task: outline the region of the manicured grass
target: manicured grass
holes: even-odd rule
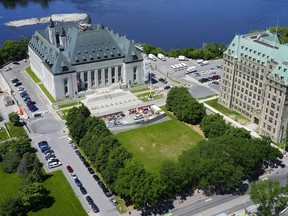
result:
[[[0,195],[0,203],[1,203],[10,197],[16,197],[18,193],[18,189],[21,181],[21,178],[15,173],[10,174],[2,172],[2,163],[0,163],[0,186],[1,190]]]
[[[129,91],[132,93],[136,93],[150,90],[150,88],[148,87],[144,87],[146,88],[137,89]]]
[[[56,103],[56,101],[53,97],[45,87],[44,84],[39,84],[39,86],[47,97],[52,103]]]
[[[188,149],[196,145],[198,141],[204,139],[200,135],[190,128],[183,123],[179,121],[173,116],[171,120],[160,123],[120,133],[116,135],[120,142],[126,147],[129,152],[133,153],[133,155],[143,163],[145,168],[150,172],[158,175],[160,169],[161,163],[165,160],[169,159],[176,160],[183,151]],[[167,115],[171,116],[170,114]]]
[[[154,96],[153,95],[152,100],[156,100],[160,99],[164,97],[163,95],[157,95],[159,96]],[[145,102],[152,101],[147,98],[142,98],[144,99],[140,99],[144,102]]]
[[[3,141],[8,139],[9,137],[4,127],[1,127],[0,130],[1,128],[0,133],[0,141]]]
[[[198,100],[206,99],[216,96],[218,96],[218,94],[214,94],[204,97],[200,97],[196,99]]]
[[[58,105],[59,109],[62,109],[63,108],[75,106],[79,103],[79,105],[83,104],[80,102],[71,102],[73,103],[61,104],[63,105]]]
[[[54,198],[54,203],[53,200],[49,200],[46,202],[51,202],[52,206],[48,208],[41,209],[40,211],[34,212],[29,212],[28,216],[29,215],[32,216],[36,215],[47,216],[61,216],[65,215],[74,216],[82,216],[87,215],[87,214],[78,199],[70,185],[66,179],[62,171],[56,171],[50,174],[46,174],[49,176],[45,181],[43,184],[50,192],[49,196]]]
[[[15,126],[10,122],[6,124],[7,129],[9,133],[11,136],[12,137],[18,137],[20,135],[27,135],[27,134],[23,127],[21,126]]]
[[[150,92],[145,92],[147,93],[139,94],[138,93],[137,97],[142,97],[151,95],[150,94]],[[155,93],[155,91],[151,91],[151,94],[154,95]]]
[[[211,100],[206,102],[204,102],[214,108],[225,115],[231,117],[235,120],[240,119],[244,120],[248,122],[250,122],[250,120],[237,112],[233,110],[231,110],[227,108],[219,103],[218,104],[218,99],[213,99],[215,100]]]
[[[29,68],[28,66],[25,70],[28,74],[33,80],[35,83],[40,83],[41,81],[31,69],[30,65]]]

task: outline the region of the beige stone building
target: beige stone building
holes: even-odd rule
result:
[[[28,52],[30,59],[31,68],[40,79],[50,93],[56,100],[74,96],[81,92],[93,89],[116,85],[132,86],[136,84],[140,84],[144,82],[144,69],[142,53],[135,45],[133,41],[128,40],[125,36],[120,36],[110,31],[102,25],[92,25],[91,20],[88,15],[86,22],[78,23],[64,23],[56,24],[51,20],[46,29],[36,31],[29,43]]]
[[[223,55],[224,63],[222,78],[221,91],[219,102],[228,108],[232,109],[251,119],[251,121],[258,125],[258,130],[260,134],[270,137],[274,142],[283,142],[286,136],[288,119],[288,65],[288,46],[280,43],[277,36],[268,31],[264,31],[243,35],[236,35]]]

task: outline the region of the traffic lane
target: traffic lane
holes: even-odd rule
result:
[[[69,164],[72,167],[81,182],[86,189],[88,193],[92,198],[97,206],[99,207],[101,215],[118,215],[115,208],[106,197],[97,183],[93,178],[74,151],[71,147],[66,140],[67,136],[62,133],[58,133],[57,136],[54,134],[48,134],[45,136],[47,141],[51,147],[62,164],[62,169],[66,177],[82,204],[88,212],[92,212],[91,208],[88,204],[84,195],[82,194],[69,173],[66,168]],[[47,162],[46,162],[45,166],[47,167]]]
[[[215,196],[207,197],[205,198],[192,203],[188,203],[185,205],[181,206],[181,205],[177,208],[174,209],[170,212],[172,212],[174,216],[198,215],[204,215],[206,216],[218,214],[225,211],[226,210],[231,208],[231,206],[226,203],[232,201],[237,207],[239,204],[239,200],[245,200],[247,195],[242,196],[236,195],[238,196],[228,195],[213,195]],[[217,210],[217,207],[222,204],[226,205],[224,206],[220,209],[219,207]],[[243,203],[242,206],[243,208]]]

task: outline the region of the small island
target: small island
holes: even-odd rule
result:
[[[22,26],[39,24],[48,23],[51,17],[53,21],[60,22],[66,22],[75,21],[73,22],[84,20],[87,16],[87,14],[83,13],[71,13],[69,14],[54,14],[49,17],[35,18],[25,19],[13,21],[10,21],[4,24],[7,26],[16,27],[20,27]]]

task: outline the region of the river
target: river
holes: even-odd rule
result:
[[[10,39],[17,39],[25,37],[30,37],[36,29],[44,29],[48,24],[41,24],[16,28],[5,26],[4,23],[9,21],[29,18],[34,17],[43,17],[58,13],[86,13],[90,15],[93,23],[102,23],[110,29],[138,42],[147,43],[168,50],[172,48],[195,47],[201,47],[203,43],[219,42],[229,43],[236,33],[242,34],[257,29],[265,29],[278,24],[282,26],[288,24],[288,0],[217,0],[112,0],[40,0],[0,0],[0,42]]]

